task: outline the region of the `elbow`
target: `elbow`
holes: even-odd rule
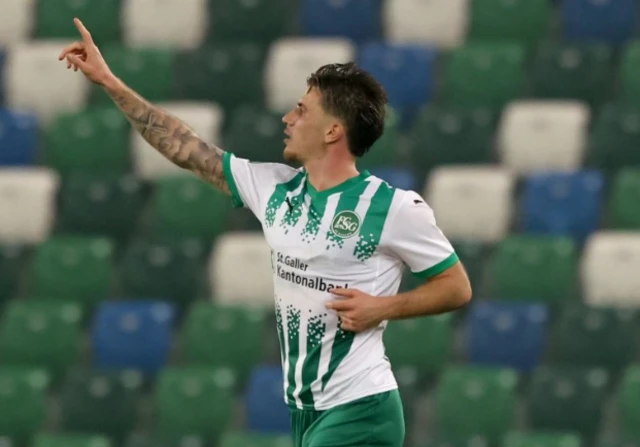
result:
[[[469,304],[472,298],[472,288],[469,281],[466,277],[463,281],[459,281],[452,294],[452,303],[453,311],[464,307]]]

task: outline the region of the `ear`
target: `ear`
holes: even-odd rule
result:
[[[328,128],[325,134],[325,144],[331,144],[335,143],[341,139],[344,135],[344,127],[340,124],[334,121]]]

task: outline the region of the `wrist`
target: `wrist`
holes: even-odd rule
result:
[[[107,93],[112,93],[116,92],[121,88],[123,84],[122,84],[121,80],[111,73],[110,75],[106,76],[105,80],[101,82],[101,86],[105,89]]]
[[[393,320],[398,319],[400,314],[399,310],[401,306],[402,300],[401,295],[396,295],[392,296],[388,296],[380,298],[381,304],[380,312],[381,314],[381,320]]]

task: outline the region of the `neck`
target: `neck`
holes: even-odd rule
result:
[[[314,188],[318,192],[331,188],[359,175],[354,160],[350,159],[336,160],[330,160],[328,156],[324,158],[315,159],[305,162],[304,167],[308,175],[308,180]]]

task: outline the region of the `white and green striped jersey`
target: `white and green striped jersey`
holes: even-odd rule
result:
[[[451,245],[436,225],[432,210],[416,192],[399,190],[365,171],[358,176],[328,190],[316,191],[308,181],[304,170],[274,163],[253,163],[226,152],[223,163],[225,175],[231,190],[234,206],[247,206],[261,221],[266,240],[271,248],[277,325],[284,376],[284,391],[286,403],[295,408],[322,410],[373,394],[395,389],[397,385],[384,349],[383,334],[386,322],[374,329],[357,334],[340,330],[337,314],[326,309],[325,303],[337,298],[327,290],[334,287],[356,288],[375,296],[389,296],[397,293],[405,265],[420,277],[429,278],[454,265],[458,259]]]

